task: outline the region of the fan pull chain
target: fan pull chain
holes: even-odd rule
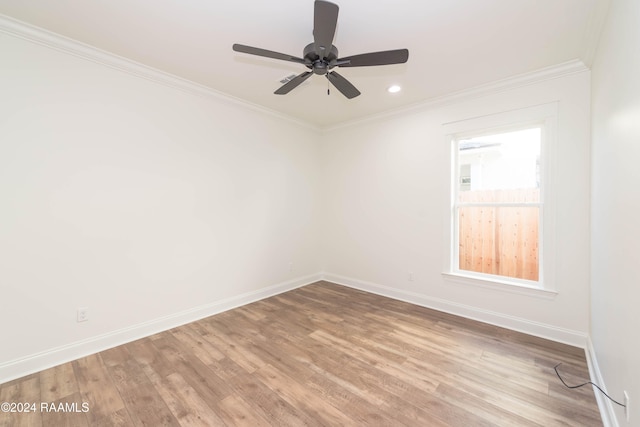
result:
[[[329,82],[328,73],[327,76],[327,94],[329,97],[330,93],[330,80]]]

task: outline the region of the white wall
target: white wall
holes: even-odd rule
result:
[[[318,137],[318,131],[214,96],[198,96],[28,41],[0,34],[0,94],[0,324],[6,325],[0,350],[0,381],[139,336],[314,280],[323,269],[327,279],[582,346],[589,330],[589,141],[589,73],[585,71],[551,80],[331,130]],[[557,203],[556,297],[444,282],[448,150],[442,124],[557,101],[559,112]],[[89,307],[90,321],[77,324],[75,314],[77,307]]]
[[[324,268],[329,279],[372,291],[581,346],[585,346],[589,325],[589,96],[589,71],[583,72],[471,99],[356,124],[329,132],[322,145],[324,218]],[[552,184],[557,197],[555,280],[558,293],[555,297],[543,297],[535,293],[514,293],[504,288],[482,287],[445,281],[442,275],[446,261],[445,235],[448,203],[449,155],[443,124],[558,101],[557,179]],[[414,281],[408,280],[408,272],[413,272]]]
[[[631,403],[631,419],[629,424],[625,420],[623,409],[616,405],[612,406],[619,425],[636,425],[640,425],[640,326],[639,306],[640,302],[640,218],[640,191],[638,185],[640,180],[640,85],[640,4],[637,0],[614,0],[611,5],[608,20],[600,42],[592,73],[592,126],[593,131],[592,160],[592,312],[591,335],[601,376],[610,394],[621,401],[624,389],[629,392]]]
[[[320,271],[317,243],[318,199],[318,140],[313,130],[214,96],[198,96],[21,39],[0,34],[0,261],[0,324],[3,330],[0,345],[0,381],[43,367],[129,338],[302,284]],[[90,321],[78,324],[75,319],[77,307],[88,307]]]

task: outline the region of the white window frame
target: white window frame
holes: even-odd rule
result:
[[[447,123],[443,125],[446,143],[450,146],[449,175],[447,182],[447,202],[445,246],[445,266],[443,275],[447,281],[459,284],[493,288],[512,292],[552,297],[557,293],[555,283],[555,201],[553,189],[556,162],[557,116],[557,103],[551,103]],[[455,198],[459,184],[458,146],[457,141],[466,137],[495,134],[529,128],[541,127],[540,180],[540,210],[538,259],[539,263],[539,281],[527,280],[458,269],[459,262],[457,201]]]

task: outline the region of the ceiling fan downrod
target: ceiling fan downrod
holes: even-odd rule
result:
[[[337,72],[331,70],[336,67],[357,67],[399,64],[407,62],[409,53],[407,49],[401,49],[368,53],[342,58],[338,58],[338,50],[333,44],[337,22],[339,8],[336,4],[323,0],[314,0],[314,27],[313,31],[314,41],[303,48],[303,58],[268,50],[239,44],[233,44],[233,51],[302,64],[310,70],[300,74],[279,88],[274,93],[280,95],[287,94],[308,79],[312,74],[325,75],[330,83],[349,99],[355,98],[361,94],[359,90],[345,78]],[[329,88],[326,94],[330,94]]]

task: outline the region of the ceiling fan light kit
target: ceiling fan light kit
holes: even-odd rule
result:
[[[407,62],[409,53],[407,49],[401,49],[368,53],[339,58],[338,50],[333,44],[339,10],[338,5],[324,0],[315,0],[314,5],[314,27],[313,31],[314,41],[303,48],[303,58],[263,49],[239,44],[233,44],[233,51],[275,59],[299,63],[307,67],[311,71],[306,71],[291,79],[273,93],[280,95],[287,94],[306,80],[313,74],[324,75],[334,87],[349,99],[355,98],[361,94],[359,90],[345,78],[337,72],[332,70],[337,67],[356,67],[398,64]]]

